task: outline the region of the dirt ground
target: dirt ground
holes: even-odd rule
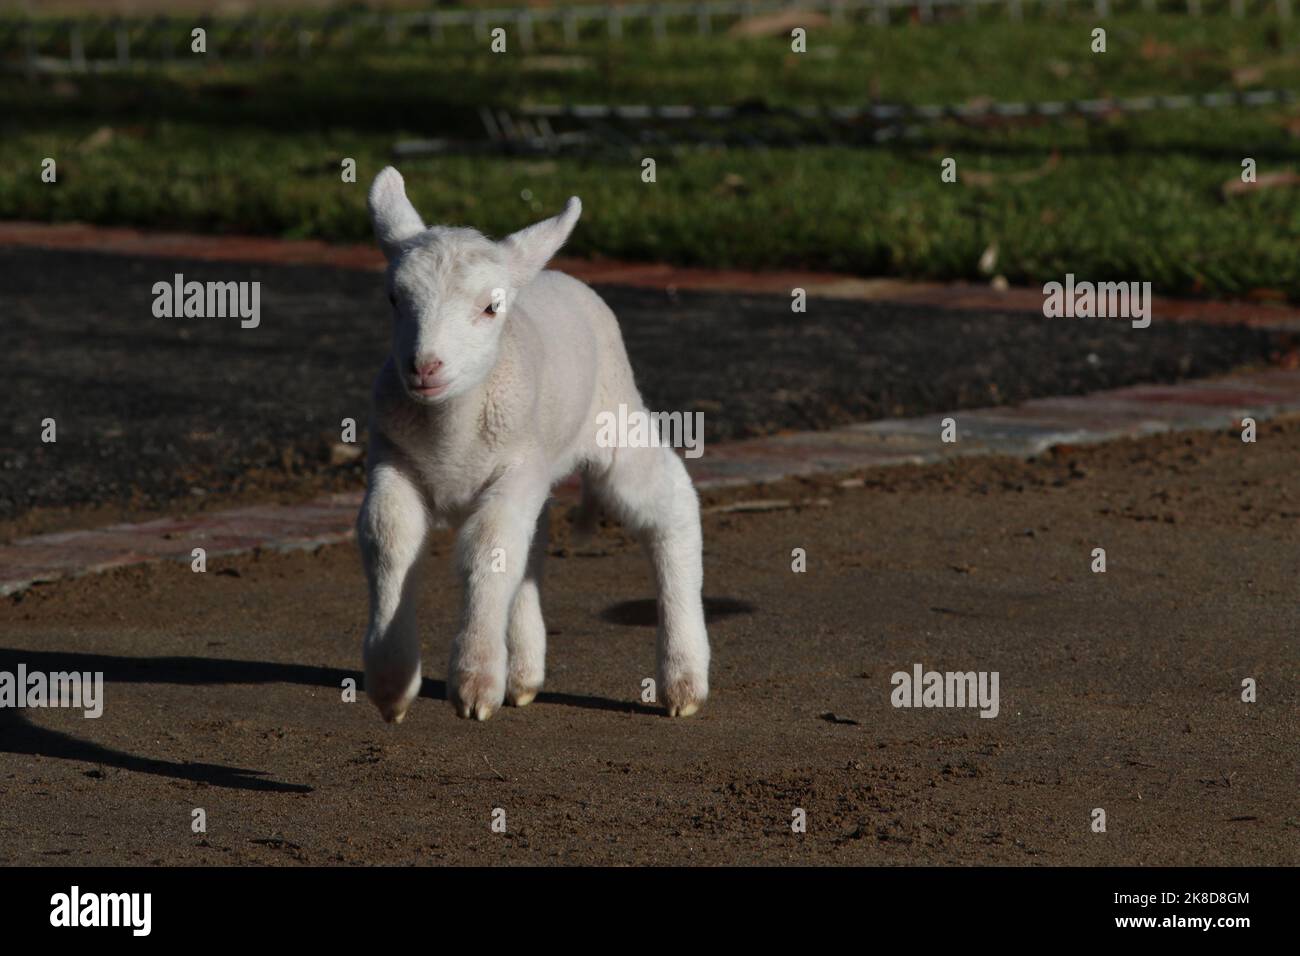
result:
[[[442,679],[457,608],[442,536],[425,598],[425,692],[401,726],[384,725],[368,701],[342,702],[341,682],[357,673],[366,604],[359,562],[352,546],[222,560],[200,576],[181,564],[146,566],[39,588],[0,604],[0,668],[104,670],[106,709],[97,721],[66,710],[0,711],[0,864],[584,863],[615,864],[1295,864],[1300,858],[1300,803],[1297,799],[1297,531],[1300,524],[1300,421],[1263,426],[1254,446],[1229,433],[1178,435],[1058,452],[1030,463],[982,458],[711,494],[711,509],[742,499],[792,499],[796,507],[762,513],[713,511],[705,515],[706,581],[714,655],[712,699],[697,717],[672,721],[639,702],[641,679],[653,675],[654,608],[645,559],[617,528],[572,548],[559,521],[544,602],[550,631],[548,687],[530,708],[505,710],[484,724],[458,720],[444,700]],[[968,709],[895,709],[890,702],[892,672],[925,669],[998,671],[1001,713],[989,720]],[[1092,548],[1106,548],[1107,573],[1090,572]],[[791,572],[791,549],[807,549],[807,572]],[[193,809],[206,810],[207,834],[190,832]],[[1245,677],[1258,681],[1258,702],[1240,700]],[[807,833],[791,832],[794,808],[807,811]],[[1106,833],[1091,832],[1093,808],[1107,811]],[[505,812],[506,833],[490,829],[497,808]]]

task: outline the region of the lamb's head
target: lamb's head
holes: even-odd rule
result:
[[[389,166],[378,174],[369,192],[369,210],[378,241],[388,260],[387,289],[394,316],[393,363],[408,395],[417,402],[435,404],[466,391],[485,378],[496,363],[501,332],[519,290],[533,280],[569,236],[582,210],[577,196],[570,199],[563,212],[495,242],[470,228],[426,227],[406,195],[402,176]]]

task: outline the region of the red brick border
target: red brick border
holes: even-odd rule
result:
[[[871,301],[889,301],[948,309],[1006,310],[1041,313],[1043,297],[1039,289],[1022,287],[1002,289],[966,283],[936,284],[808,271],[767,271],[715,270],[601,260],[557,259],[554,267],[590,283],[648,288],[790,295],[792,288],[804,288],[810,296]],[[372,245],[334,245],[314,240],[293,240],[240,236],[210,236],[69,223],[10,222],[0,222],[0,245],[90,251],[126,256],[191,258],[199,260],[311,265],[376,271],[384,266],[381,254]],[[1157,298],[1153,306],[1153,319],[1300,329],[1300,309],[1276,303],[1228,302]]]

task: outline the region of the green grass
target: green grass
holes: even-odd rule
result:
[[[0,82],[0,215],[347,240],[366,240],[365,187],[397,139],[468,133],[480,104],[607,102],[820,104],[1064,98],[1300,86],[1299,29],[1265,21],[1126,16],[1109,21],[1109,53],[1088,52],[1089,18],[812,32],[809,55],[791,55],[787,41],[678,37],[662,48],[642,41],[500,56],[478,49],[408,49],[264,64],[211,64],[103,77]],[[1300,188],[1284,187],[1228,198],[1220,187],[1239,175],[1243,156],[1255,157],[1261,173],[1296,171],[1300,114],[1295,108],[1167,113],[1110,120],[930,127],[888,146],[714,149],[658,147],[552,159],[464,156],[402,162],[413,198],[429,220],[469,223],[498,235],[558,209],[568,194],[582,195],[586,212],[570,250],[584,254],[725,267],[796,267],[943,279],[982,279],[976,263],[989,245],[998,246],[997,270],[1013,282],[1041,282],[1064,275],[1150,280],[1163,292],[1236,295],[1267,288],[1300,300]],[[47,155],[59,161],[59,184],[39,185],[39,162]],[[344,155],[359,161],[359,183],[341,183],[337,164]],[[945,155],[957,158],[960,183],[942,184],[938,166]],[[657,158],[658,182],[640,181],[642,154]]]

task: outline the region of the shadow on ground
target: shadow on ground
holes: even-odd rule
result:
[[[293,684],[339,689],[349,677],[361,688],[364,675],[359,671],[299,664],[185,656],[137,657],[7,649],[0,649],[0,671],[16,673],[20,664],[30,673],[80,672],[103,673],[104,684],[171,684],[205,686],[240,684]],[[310,793],[314,787],[266,779],[266,771],[199,762],[178,762],[140,756],[90,742],[66,733],[36,726],[19,709],[0,708],[0,752],[78,761],[229,788],[284,793]],[[646,715],[662,715],[662,710],[638,702],[564,693],[542,692],[534,703]],[[629,626],[656,626],[656,601],[644,599],[614,604],[601,613],[602,621]],[[705,601],[709,621],[734,614],[754,612],[753,604],[729,598],[710,598]],[[419,697],[446,701],[448,692],[444,681],[424,677]]]

